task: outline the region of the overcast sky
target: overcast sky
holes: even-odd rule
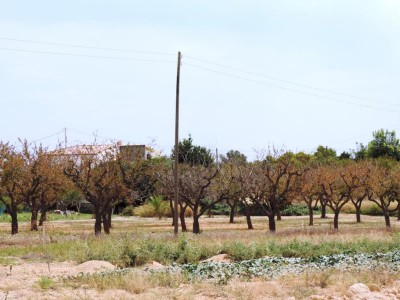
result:
[[[67,128],[68,144],[90,143],[96,131],[100,142],[110,139],[133,143],[156,144],[168,154],[174,143],[176,52],[182,50],[180,135],[182,139],[190,133],[196,143],[224,152],[234,148],[254,158],[254,150],[273,146],[290,150],[312,152],[318,145],[331,146],[339,152],[356,148],[356,142],[369,142],[372,131],[382,128],[400,131],[400,0],[376,0],[288,1],[236,0],[134,1],[122,0],[0,1],[0,85],[1,123],[0,140],[16,143],[18,137],[40,142],[51,147],[64,140],[62,129]],[[112,48],[131,51],[116,51],[17,41],[18,40]],[[160,52],[163,54],[141,53],[135,51]]]

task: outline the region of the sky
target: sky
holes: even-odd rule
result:
[[[17,144],[19,138],[42,144],[51,148],[64,141],[64,127],[67,133],[67,145],[90,143],[96,138],[98,143],[121,140],[125,143],[152,145],[169,155],[174,141],[177,52],[182,51],[180,99],[180,139],[192,136],[194,143],[224,153],[231,149],[239,150],[251,159],[268,147],[311,153],[320,145],[334,148],[339,153],[357,148],[357,143],[368,143],[372,138],[372,132],[382,128],[396,131],[400,136],[400,0],[270,0],[216,0],[143,1],[127,0],[1,1],[0,18],[0,140]]]

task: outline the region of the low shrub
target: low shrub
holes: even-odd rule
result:
[[[134,208],[133,210],[133,214],[134,216],[143,217],[159,217],[155,209],[152,205],[148,204],[144,204],[142,205]],[[162,213],[162,217],[172,218],[172,214],[171,210],[168,204],[168,207]],[[185,211],[185,217],[191,217],[193,216],[193,212],[188,206]]]
[[[191,208],[189,207],[187,207],[185,211],[185,217],[188,218],[193,216],[193,212]],[[171,218],[173,217],[172,214],[172,212],[169,208],[166,212],[166,216]],[[180,212],[180,209],[177,210]]]
[[[0,216],[4,214],[6,208],[4,204],[0,203]]]
[[[148,204],[152,206],[157,217],[160,219],[165,216],[165,213],[170,209],[169,206],[168,202],[163,200],[163,197],[159,195],[154,195],[150,197],[148,201]]]
[[[211,210],[211,214],[214,215],[230,215],[230,213],[231,209],[230,209],[229,205],[220,203],[218,203],[214,205],[214,206]]]
[[[378,216],[383,216],[383,214],[382,210],[379,206],[374,203],[370,201],[365,201],[362,203],[361,210],[361,214],[363,215]],[[348,203],[342,208],[341,213],[354,214],[356,213],[356,209],[352,203]],[[397,211],[393,211],[389,214],[392,216],[397,216]],[[390,209],[394,209],[395,208],[397,203],[394,203],[390,205]]]
[[[42,276],[37,282],[40,288],[45,290],[53,288],[54,284],[54,282],[51,278],[46,276]]]
[[[374,204],[364,207],[361,208],[361,213],[365,215],[378,216],[383,216],[383,214],[382,209],[377,206],[376,204]]]
[[[121,213],[122,216],[134,216],[134,209],[136,209],[132,206],[128,206],[124,208]]]
[[[154,207],[148,204],[143,204],[143,205],[136,207],[133,210],[133,214],[134,216],[145,217],[156,217],[156,213]]]
[[[284,216],[307,216],[309,215],[309,211],[307,206],[301,205],[289,205],[287,206],[281,210],[281,215]],[[318,213],[320,210],[318,207],[313,211]]]

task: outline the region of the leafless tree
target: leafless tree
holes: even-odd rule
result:
[[[68,165],[64,170],[65,175],[70,178],[85,197],[87,201],[93,205],[95,218],[95,223],[94,227],[95,235],[100,235],[102,230],[102,224],[106,235],[110,232],[111,219],[112,209],[115,202],[126,195],[126,189],[123,182],[118,160],[120,157],[117,152],[117,147],[111,146],[107,149],[101,151],[97,151],[95,145],[89,145],[84,149],[69,157]]]

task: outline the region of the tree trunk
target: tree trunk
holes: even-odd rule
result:
[[[170,199],[169,204],[170,202],[170,207],[172,215],[172,222],[171,226],[174,226],[175,225],[174,221],[175,223],[174,214],[175,216],[174,212],[173,203]]]
[[[337,210],[339,209],[335,210],[334,217],[334,229],[338,229],[338,222],[339,214],[339,210]]]
[[[94,227],[95,235],[97,236],[101,235],[102,225],[102,216],[98,208],[97,210],[96,208],[95,213],[95,223]]]
[[[322,203],[321,201],[321,218],[327,218],[326,215],[326,203]]]
[[[383,210],[383,212],[384,214],[386,227],[390,228],[391,226],[390,222],[390,218],[389,211],[385,210]]]
[[[13,211],[9,211],[9,213],[11,217],[12,220],[11,225],[11,233],[12,235],[17,234],[18,234],[18,226],[17,211],[15,210],[11,210]]]
[[[43,226],[44,222],[47,221],[47,211],[44,207],[43,209],[42,207],[41,212],[39,223],[39,226]]]
[[[251,215],[250,208],[246,207],[246,219],[247,225],[249,230],[252,230],[253,228],[251,217]]]
[[[361,223],[361,205],[357,206],[356,207],[356,221],[357,223]]]
[[[182,232],[187,232],[187,228],[185,220],[185,212],[187,207],[180,206],[180,211],[179,215],[181,226]]]
[[[281,213],[280,209],[278,209],[276,214],[277,216],[277,221],[281,221],[282,219]]]
[[[38,231],[38,227],[37,222],[38,211],[36,209],[32,209],[31,214],[31,231]]]
[[[112,207],[108,209],[107,215],[108,227],[109,229],[113,228],[112,225],[112,217],[114,210],[114,208]]]
[[[230,216],[229,223],[234,223],[235,212],[237,204],[235,203],[234,205],[230,206]]]
[[[400,221],[400,203],[398,203],[398,216],[397,220]]]
[[[269,222],[269,230],[272,234],[273,233],[276,231],[275,214],[270,214],[272,215],[268,216]]]
[[[313,209],[312,205],[308,205],[309,213],[309,226],[313,226],[313,218],[314,220],[313,213]]]
[[[193,233],[198,234],[200,234],[199,216],[196,216],[198,215],[194,213],[193,218]]]
[[[106,212],[102,214],[102,218],[103,226],[105,234],[110,234],[109,222],[108,217],[108,209],[107,212]]]

